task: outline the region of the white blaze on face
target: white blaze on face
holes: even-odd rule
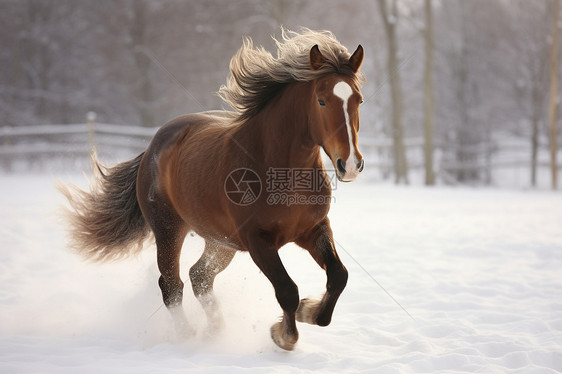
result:
[[[355,154],[353,145],[352,136],[352,130],[348,110],[348,101],[351,96],[353,91],[349,84],[340,80],[334,87],[333,91],[334,95],[340,98],[343,102],[343,109],[345,118],[348,137],[349,145],[349,155],[346,161],[346,176],[350,176],[350,180],[355,179],[359,173],[359,171],[356,166],[358,161],[355,159],[354,154]]]

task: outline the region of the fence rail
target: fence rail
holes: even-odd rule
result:
[[[89,152],[88,146],[108,146],[123,145],[136,148],[145,147],[156,132],[158,128],[152,128],[98,123],[92,124],[84,123],[85,124],[50,125],[7,127],[0,127],[0,155],[10,155],[40,153],[60,153]]]
[[[34,126],[0,127],[0,167],[6,170],[38,168],[51,167],[54,159],[64,167],[70,162],[79,167],[88,165],[90,149],[95,146],[101,159],[121,160],[132,157],[145,149],[158,128],[152,128],[101,123],[96,123],[90,114],[88,123],[68,124],[55,124]],[[437,143],[435,147],[435,172],[444,181],[455,181],[455,174],[473,172],[489,176],[493,171],[509,169],[514,169],[518,174],[530,172],[530,147],[526,139],[513,137],[472,146],[460,146],[449,143]],[[360,146],[370,170],[377,170],[384,176],[393,175],[392,139],[362,136],[360,140]],[[419,172],[423,171],[423,137],[404,138],[410,170]],[[543,143],[540,148],[538,163],[539,168],[547,169],[549,164],[547,147]],[[462,161],[458,158],[458,153],[463,153],[467,158]]]
[[[101,157],[112,159],[121,159],[143,151],[158,129],[137,126],[96,123],[94,114],[89,112],[86,123],[70,124],[56,124],[10,127],[0,127],[0,168],[9,171],[22,169],[67,168],[69,163],[79,168],[87,167],[90,151],[94,146]]]

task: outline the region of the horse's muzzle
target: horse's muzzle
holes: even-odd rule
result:
[[[362,158],[359,162],[355,163],[348,163],[340,158],[338,158],[336,162],[336,166],[337,170],[336,172],[338,179],[343,182],[350,182],[356,179],[360,172],[362,172],[364,168],[364,159]]]

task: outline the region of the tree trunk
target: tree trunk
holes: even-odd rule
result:
[[[154,104],[154,94],[153,86],[150,74],[151,62],[149,56],[141,49],[148,44],[147,41],[148,36],[147,25],[149,17],[149,6],[147,2],[143,1],[135,1],[133,4],[133,14],[132,16],[130,34],[132,42],[132,51],[138,74],[140,86],[135,96],[136,100],[135,105],[138,110],[142,126],[155,126]]]
[[[560,0],[553,0],[552,19],[552,35],[550,57],[550,91],[549,114],[550,146],[552,189],[557,189],[557,151],[558,147],[557,142],[557,121],[558,99],[558,57],[559,29],[558,24],[559,20]]]
[[[383,21],[388,43],[388,65],[387,67],[389,75],[391,93],[392,109],[393,147],[395,175],[395,182],[398,184],[402,182],[409,185],[407,160],[405,150],[403,139],[403,135],[402,112],[403,108],[398,59],[397,55],[398,51],[396,35],[396,26],[398,13],[397,11],[396,0],[393,1],[392,14],[388,13],[386,0],[379,0],[379,4],[381,15]]]
[[[537,167],[538,145],[538,128],[539,120],[533,119],[532,127],[533,125],[531,140],[531,183],[532,187],[536,187],[537,181]]]
[[[434,146],[433,142],[434,132],[433,128],[434,106],[433,81],[432,73],[433,63],[433,25],[432,4],[432,0],[425,0],[425,16],[426,20],[425,31],[425,52],[426,58],[425,62],[424,85],[424,153],[425,175],[425,185],[435,185],[435,178],[433,164],[433,158]]]
[[[539,143],[539,133],[540,109],[541,107],[539,97],[540,94],[538,84],[534,82],[532,95],[533,93],[532,101],[533,105],[531,123],[532,121],[531,148],[531,183],[532,187],[536,187],[537,181],[537,163]]]

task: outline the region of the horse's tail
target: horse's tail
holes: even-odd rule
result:
[[[87,258],[97,261],[118,259],[140,251],[146,238],[150,235],[150,229],[142,214],[136,195],[137,176],[140,163],[144,152],[134,159],[119,164],[111,168],[105,168],[97,160],[94,151],[92,157],[92,165],[94,173],[94,179],[90,187],[90,191],[85,191],[74,185],[59,185],[59,189],[67,198],[71,208],[68,212],[70,227],[70,246],[80,254]]]

